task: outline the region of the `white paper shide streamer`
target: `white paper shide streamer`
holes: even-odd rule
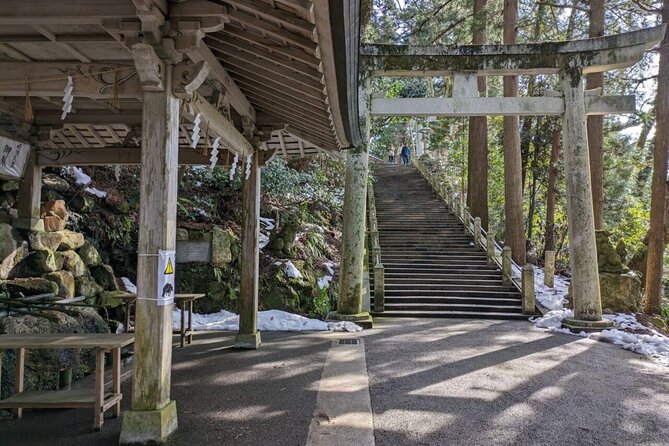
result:
[[[68,76],[67,83],[64,90],[63,102],[61,120],[64,120],[67,114],[71,112],[73,99],[73,80],[71,76]]]
[[[201,114],[197,113],[194,119],[193,124],[191,136],[191,146],[194,150],[197,146],[198,142],[200,138],[200,132]]]
[[[237,168],[237,164],[239,160],[239,155],[237,154],[236,153],[231,166],[229,178],[232,181],[234,177]]]
[[[114,173],[116,181],[118,182],[120,181],[121,173],[121,166],[119,165],[115,165],[114,168]]]
[[[253,154],[250,154],[247,158],[246,162],[245,179],[248,179],[251,173],[251,166]]]
[[[212,142],[212,147],[210,159],[210,167],[209,165],[210,171],[214,169],[217,163],[219,150],[217,149],[220,145],[220,137],[218,137]]]

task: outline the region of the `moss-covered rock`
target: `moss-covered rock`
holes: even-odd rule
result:
[[[5,282],[5,286],[12,296],[17,296],[21,293],[27,296],[50,293],[57,294],[59,290],[57,284],[45,278],[17,278]]]
[[[17,191],[19,188],[20,182],[17,180],[7,180],[5,181],[1,181],[0,184],[0,191],[7,191],[5,192],[13,191]]]
[[[13,193],[5,192],[0,192],[0,208],[12,208],[14,205],[16,201],[15,195]]]
[[[211,262],[214,266],[221,267],[231,262],[232,261],[231,240],[232,234],[228,231],[218,227],[214,227],[212,232],[211,257]]]
[[[71,250],[76,250],[80,248],[84,245],[85,241],[83,234],[68,230],[59,231],[62,239],[58,249],[62,251]]]
[[[75,296],[75,279],[71,272],[65,271],[54,271],[56,272],[49,273],[44,276],[46,279],[57,284],[58,288],[57,296],[65,298],[71,298]]]
[[[75,277],[75,294],[78,296],[85,296],[88,298],[93,298],[99,295],[104,289],[89,275],[83,275],[85,276]]]
[[[59,253],[63,259],[63,264],[62,268],[66,271],[70,272],[76,277],[80,277],[88,274],[89,273],[84,262],[80,256],[74,251],[63,251]]]
[[[189,240],[189,233],[187,229],[183,228],[177,228],[176,231],[176,240],[179,241],[185,241]]]
[[[86,241],[83,245],[78,252],[79,256],[85,265],[89,267],[96,266],[103,262],[97,249],[90,242]]]
[[[80,213],[87,213],[92,211],[95,206],[95,201],[93,197],[87,194],[80,194],[72,198],[72,199],[69,203],[72,209]]]
[[[44,174],[42,180],[43,187],[60,193],[66,193],[70,188],[68,181],[56,175]]]
[[[4,259],[8,256],[13,252],[14,252],[22,240],[17,232],[10,224],[0,223],[0,260]]]
[[[25,241],[18,245],[16,249],[3,259],[0,265],[0,279],[9,279],[26,275],[30,275],[29,271],[30,267],[28,260],[30,251],[28,242]]]
[[[642,285],[641,281],[637,275],[631,273],[627,274],[622,274],[600,273],[599,277],[601,293],[602,308],[614,312],[637,312],[640,308],[642,297]]]
[[[59,270],[59,263],[53,250],[46,249],[44,250],[34,251],[30,256],[30,260],[32,268],[36,271],[42,273],[47,273]]]
[[[110,265],[101,265],[90,268],[91,275],[99,285],[103,287],[103,289],[111,291],[116,291],[119,289],[116,281],[113,269]]]
[[[30,247],[34,250],[50,250],[54,251],[58,249],[63,239],[62,233],[56,232],[34,231],[30,233],[28,238],[30,243]]]

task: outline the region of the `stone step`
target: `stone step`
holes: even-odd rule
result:
[[[457,311],[438,310],[432,311],[421,310],[419,311],[411,310],[406,310],[394,311],[390,311],[385,311],[382,313],[374,313],[374,317],[403,317],[426,318],[461,318],[507,320],[527,320],[528,316],[521,313],[501,312],[493,312]]]

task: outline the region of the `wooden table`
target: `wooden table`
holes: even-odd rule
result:
[[[94,430],[101,430],[104,418],[104,412],[114,406],[114,416],[119,417],[121,410],[121,348],[134,343],[134,335],[128,334],[6,334],[0,336],[0,350],[16,350],[16,393],[8,398],[0,401],[0,409],[17,409],[17,418],[21,418],[23,408],[71,408],[94,407]],[[71,348],[75,349],[88,348],[95,350],[96,364],[94,389],[88,389],[49,391],[24,391],[25,349],[60,349]],[[111,352],[113,360],[112,379],[112,391],[105,393],[104,373],[105,353]]]
[[[180,337],[180,346],[184,347],[186,336],[188,339],[188,344],[192,343],[193,330],[192,326],[193,304],[194,301],[205,296],[205,294],[175,294],[175,302],[180,303],[181,305]],[[188,313],[188,327],[185,326],[185,314],[186,304],[189,308]]]

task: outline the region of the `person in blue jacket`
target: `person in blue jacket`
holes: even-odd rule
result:
[[[401,150],[401,160],[402,164],[409,164],[411,152],[411,149],[407,146],[409,145],[404,145]]]

